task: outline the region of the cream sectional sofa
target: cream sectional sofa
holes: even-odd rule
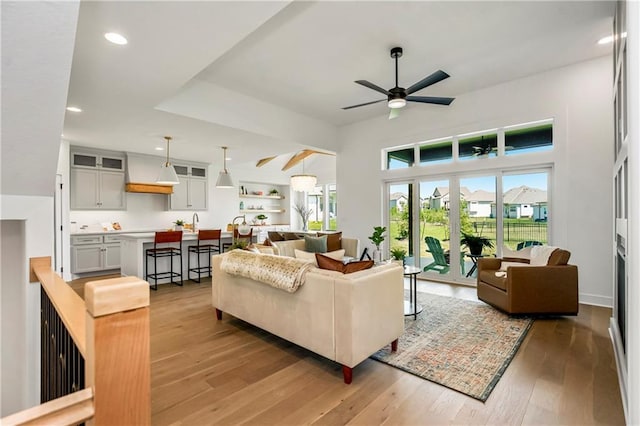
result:
[[[389,343],[396,351],[398,338],[404,333],[403,300],[403,268],[394,263],[387,264],[346,275],[339,272],[312,268],[306,274],[305,284],[292,294],[252,279],[226,273],[221,268],[222,259],[226,254],[212,256],[212,303],[215,308],[218,319],[222,319],[222,312],[226,312],[238,318],[341,364],[345,383],[351,383],[352,368]],[[267,256],[262,253],[255,256]]]

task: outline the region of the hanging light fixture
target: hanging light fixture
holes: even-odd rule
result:
[[[234,186],[232,179],[229,173],[226,168],[226,153],[227,147],[222,147],[223,151],[223,170],[219,172],[219,175],[216,184],[216,188],[233,188]]]
[[[166,162],[162,166],[161,170],[157,179],[155,183],[166,185],[176,185],[180,183],[180,182],[174,168],[171,164],[169,160],[169,142],[173,139],[169,135],[164,137],[167,143],[166,154]]]
[[[315,175],[305,174],[304,169],[304,158],[302,162],[303,171],[302,174],[296,175],[291,176],[290,183],[293,191],[302,192],[308,192],[312,191],[315,187],[317,182],[317,178]]]

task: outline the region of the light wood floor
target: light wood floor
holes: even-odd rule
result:
[[[320,424],[325,425],[438,425],[442,424],[535,425],[567,424],[574,425],[601,424],[624,425],[624,420],[613,353],[607,329],[611,309],[581,305],[579,316],[536,320],[514,359],[485,403],[375,361],[366,360],[354,369],[354,379],[351,385],[343,385],[341,369],[334,363],[225,314],[222,321],[217,321],[211,303],[211,281],[200,284],[185,281],[185,287],[163,286],[151,296],[152,420],[155,425],[265,424],[280,425]],[[419,282],[419,290],[475,300],[475,288]],[[71,283],[80,293],[85,279]]]

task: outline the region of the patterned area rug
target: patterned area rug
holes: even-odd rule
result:
[[[372,355],[372,358],[423,378],[460,392],[484,402],[488,397],[511,361],[534,321],[529,318],[514,318],[504,314],[484,303],[418,292],[418,302],[424,309],[415,322],[412,316],[405,319],[405,333],[399,340],[398,350],[395,354],[385,348]]]

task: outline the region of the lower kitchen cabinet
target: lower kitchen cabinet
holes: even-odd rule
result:
[[[94,236],[73,236],[71,239],[71,272],[76,274],[79,273],[118,269],[120,268],[120,243],[115,236],[106,236],[96,235]]]

